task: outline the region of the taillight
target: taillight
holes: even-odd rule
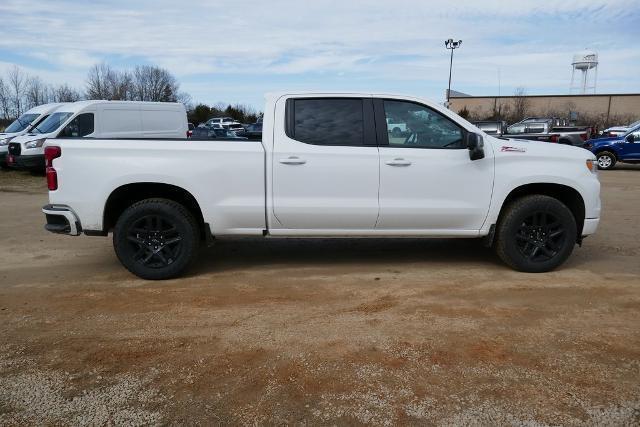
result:
[[[61,148],[57,146],[47,146],[44,153],[46,169],[47,186],[50,191],[54,191],[58,189],[57,171],[53,168],[52,163],[54,159],[61,157]]]
[[[193,133],[193,131],[192,130],[188,130],[187,133],[187,138],[191,138]]]
[[[586,141],[590,138],[587,137],[589,136],[588,133],[582,133],[584,134],[580,134],[580,138],[584,141]]]
[[[558,135],[551,135],[549,141],[553,143],[557,143],[558,141],[558,137],[559,139]]]

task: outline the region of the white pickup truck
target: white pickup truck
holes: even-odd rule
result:
[[[511,268],[528,272],[546,272],[565,262],[576,244],[596,230],[601,212],[600,188],[594,154],[580,148],[527,141],[523,142],[493,138],[452,112],[426,100],[404,96],[352,93],[288,93],[266,95],[262,141],[235,140],[225,141],[70,139],[49,140],[45,145],[50,204],[43,208],[49,232],[106,236],[112,230],[114,249],[123,266],[144,279],[164,279],[180,275],[195,257],[200,244],[223,236],[308,237],[412,237],[483,238]],[[387,130],[387,119],[404,122],[408,130],[400,137]]]

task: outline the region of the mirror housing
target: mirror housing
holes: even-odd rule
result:
[[[468,132],[466,136],[466,145],[469,151],[469,156],[472,161],[482,159],[485,157],[484,148],[484,144],[482,136],[478,134],[472,132]]]
[[[630,133],[630,134],[626,136],[625,140],[628,142],[632,143],[635,142],[635,138],[633,133]]]

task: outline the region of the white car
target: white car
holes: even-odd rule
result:
[[[43,121],[54,111],[66,103],[51,103],[47,104],[43,104],[33,108],[24,113],[7,127],[3,132],[0,132],[0,166],[5,166],[8,149],[8,144],[16,137],[27,133]]]
[[[26,134],[15,138],[9,143],[7,164],[20,169],[43,169],[45,165],[44,158],[44,146],[46,140],[65,138],[170,138],[187,139],[188,127],[185,106],[180,103],[90,100],[65,104]]]
[[[595,233],[601,213],[600,188],[594,154],[572,146],[498,139],[488,135],[454,113],[427,100],[394,94],[294,93],[267,95],[262,141],[192,141],[187,144],[174,141],[98,140],[51,140],[45,151],[50,203],[43,208],[49,232],[106,236],[112,230],[115,252],[124,266],[140,278],[163,279],[180,275],[194,259],[200,243],[227,236],[302,237],[416,237],[483,238],[511,268],[529,272],[546,272],[562,264],[584,237]],[[391,115],[412,124],[408,138],[389,138],[385,117]]]
[[[634,128],[640,125],[640,120],[625,126],[620,126],[612,127],[605,129],[602,133],[602,137],[615,137],[620,136],[626,134],[629,130]]]

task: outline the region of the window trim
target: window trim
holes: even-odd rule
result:
[[[325,97],[320,96],[316,97],[292,97],[287,99],[285,105],[285,133],[287,137],[295,141],[303,144],[326,147],[378,147],[378,142],[376,137],[373,102],[371,98],[359,96],[348,97],[330,96]],[[322,144],[298,140],[295,136],[295,102],[299,100],[360,100],[362,104],[363,132],[363,138],[362,143],[356,144]]]
[[[389,144],[387,123],[386,122],[386,116],[384,108],[384,101],[389,101],[409,103],[419,106],[428,110],[450,122],[460,129],[462,136],[462,141],[464,142],[469,131],[448,117],[433,108],[421,103],[411,100],[396,98],[374,98],[373,102],[375,111],[376,130],[377,138],[379,142],[379,147],[400,148],[416,149],[447,150],[467,150],[466,146],[458,147],[434,147],[416,146],[394,145]],[[381,123],[381,127],[377,125]]]

